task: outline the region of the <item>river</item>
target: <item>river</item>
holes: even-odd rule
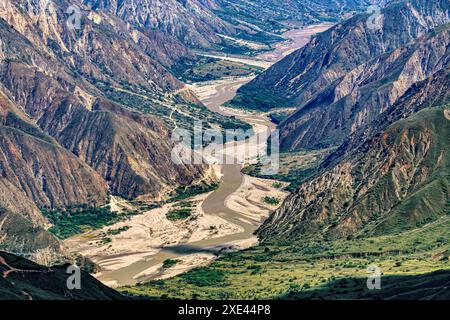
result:
[[[243,164],[225,164],[220,166],[222,175],[220,186],[206,198],[202,204],[202,209],[206,215],[217,215],[231,223],[241,227],[242,232],[215,238],[211,238],[194,242],[164,247],[157,253],[119,269],[103,273],[98,276],[99,280],[105,283],[113,282],[119,285],[133,285],[139,282],[144,282],[156,278],[161,274],[162,270],[156,268],[155,272],[136,278],[136,276],[144,271],[160,265],[167,259],[175,259],[182,256],[197,253],[219,253],[222,249],[227,247],[230,243],[251,238],[261,222],[249,220],[242,212],[238,212],[227,207],[226,200],[240,188],[244,181],[244,176],[241,172]],[[256,113],[247,113],[236,110],[221,108],[222,104],[234,98],[239,87],[252,80],[247,76],[246,78],[233,78],[192,85],[190,87],[209,110],[228,116],[233,116],[252,125],[257,135],[266,134],[275,128],[274,124],[268,119],[267,115]],[[301,30],[291,30],[285,35],[292,40],[278,45],[273,52],[264,54],[254,60],[256,65],[261,65],[261,61],[265,61],[266,65],[270,65],[281,59],[293,50],[305,45],[312,34],[325,30],[330,25],[311,26]],[[258,144],[255,148],[265,147]]]

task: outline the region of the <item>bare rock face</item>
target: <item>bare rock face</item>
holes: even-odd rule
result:
[[[107,99],[105,93],[95,84],[106,83],[112,87],[122,85],[137,86],[149,93],[157,100],[172,92],[184,89],[184,85],[173,77],[165,68],[175,60],[175,54],[170,54],[170,41],[162,52],[152,45],[159,41],[131,27],[115,16],[104,12],[92,13],[76,1],[50,2],[43,12],[43,2],[28,2],[9,0],[3,4],[0,14],[0,159],[0,248],[47,263],[63,256],[63,249],[58,240],[47,231],[48,223],[38,209],[43,207],[56,208],[81,205],[98,206],[105,204],[108,192],[132,199],[142,197],[157,199],[178,186],[191,184],[206,178],[204,166],[175,165],[171,158],[170,132],[156,117],[132,111]],[[68,27],[66,9],[72,4],[78,5],[83,13],[80,28],[72,29]]]
[[[369,25],[370,17],[366,14],[358,15],[314,37],[308,45],[285,58],[240,90],[236,101],[246,106],[269,109],[273,107],[294,106],[299,110],[281,124],[283,148],[290,150],[338,145],[350,134],[362,126],[369,124],[378,115],[394,104],[412,84],[423,80],[440,67],[439,55],[445,54],[448,34],[444,34],[439,38],[430,39],[427,35],[430,31],[449,22],[448,10],[446,1],[435,1],[416,0],[395,2],[384,9],[379,19],[379,27]],[[421,39],[414,47],[409,43]],[[435,51],[439,45],[441,51]]]
[[[61,246],[56,238],[46,231],[47,224],[38,207],[63,207],[73,205],[86,204],[95,206],[105,204],[107,195],[107,185],[100,175],[70,152],[58,145],[56,141],[44,133],[37,127],[10,101],[0,91],[0,152],[0,248],[33,258],[42,263],[52,262],[63,254]]]
[[[265,223],[258,232],[263,241],[299,241],[310,238],[331,239],[345,237],[361,237],[395,233],[416,228],[437,220],[448,213],[449,162],[448,149],[449,124],[448,107],[450,102],[448,9],[442,1],[405,1],[394,3],[384,10],[384,31],[377,35],[363,26],[361,17],[355,17],[320,35],[310,44],[308,49],[301,50],[285,61],[297,76],[284,72],[286,78],[277,78],[280,83],[292,83],[289,93],[294,102],[304,98],[298,111],[281,124],[285,149],[310,148],[334,145],[340,146],[321,165],[317,174],[301,185]],[[309,59],[313,53],[318,60]]]
[[[435,220],[444,214],[449,201],[448,194],[449,181],[447,172],[449,167],[448,142],[448,120],[445,116],[443,107],[426,108],[403,120],[398,121],[359,148],[333,167],[301,186],[264,225],[259,231],[259,235],[266,241],[282,240],[291,241],[313,237],[336,238],[347,236],[386,234],[412,229]]]
[[[217,33],[229,35],[237,33],[236,27],[221,19],[210,10],[212,3],[204,4],[203,1],[196,0],[184,1],[172,0],[164,1],[152,0],[132,1],[98,0],[85,0],[84,2],[95,10],[100,10],[112,13],[124,20],[142,29],[155,29],[175,37],[188,46],[202,48],[211,48],[212,45],[221,43],[222,39]]]

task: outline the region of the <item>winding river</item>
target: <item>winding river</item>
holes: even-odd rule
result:
[[[121,285],[131,285],[158,277],[161,273],[157,271],[153,274],[135,279],[134,275],[138,274],[155,266],[161,265],[166,259],[175,259],[181,256],[197,253],[217,253],[231,244],[232,242],[249,239],[253,236],[254,231],[258,228],[260,221],[251,221],[240,213],[230,209],[225,205],[226,199],[240,188],[244,180],[244,176],[241,172],[242,168],[242,164],[225,164],[221,166],[222,179],[219,188],[213,192],[206,198],[202,204],[202,208],[205,214],[210,215],[218,215],[222,218],[242,228],[243,232],[220,237],[207,239],[187,244],[181,244],[162,248],[157,254],[153,255],[147,259],[136,262],[126,267],[120,269],[105,273],[99,276],[99,280],[105,282],[109,282],[113,281]],[[210,110],[238,118],[253,125],[258,124],[260,129],[266,127],[274,130],[275,127],[266,116],[256,114],[252,115],[244,115],[230,111],[223,111],[220,107],[223,103],[232,98],[235,94],[240,85],[250,80],[248,79],[236,79],[215,85],[216,94],[202,101]]]
[[[216,254],[234,242],[251,238],[262,221],[252,221],[241,213],[230,209],[225,205],[226,199],[238,190],[244,182],[244,176],[241,172],[243,164],[226,164],[221,166],[222,176],[220,186],[206,198],[202,204],[202,209],[206,215],[218,215],[225,220],[241,227],[243,231],[235,234],[172,246],[164,247],[157,253],[143,260],[133,263],[126,267],[102,274],[98,278],[104,283],[114,282],[120,285],[133,285],[139,282],[144,282],[159,276],[162,272],[157,270],[152,274],[135,279],[134,276],[152,268],[161,265],[165,260],[196,253],[212,253]],[[190,88],[198,94],[200,100],[212,111],[228,116],[233,116],[252,125],[257,134],[269,132],[275,128],[274,124],[270,121],[266,115],[255,113],[245,113],[220,107],[234,97],[239,87],[250,81],[251,77],[246,78],[230,78],[199,85],[194,85]],[[285,42],[275,49],[272,53],[261,56],[267,62],[274,63],[293,50],[306,44],[311,35],[324,30],[330,26],[327,25],[310,26],[302,30],[289,31],[289,37],[293,40],[288,46]],[[202,95],[201,89],[205,90],[206,85],[208,94]],[[261,60],[255,60],[255,64],[260,64]]]

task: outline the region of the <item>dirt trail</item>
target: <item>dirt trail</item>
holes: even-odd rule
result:
[[[5,270],[2,275],[4,279],[7,279],[10,274],[13,273],[48,273],[52,272],[51,268],[45,271],[37,270],[30,270],[18,269],[9,265],[4,258],[5,257],[0,256],[0,265],[3,265],[9,269],[10,270]]]

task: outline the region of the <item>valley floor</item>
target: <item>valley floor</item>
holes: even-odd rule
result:
[[[177,221],[167,220],[167,214],[176,209],[181,202],[166,205],[105,228],[70,238],[64,242],[71,252],[78,253],[91,259],[103,269],[96,277],[107,285],[115,287],[134,284],[155,279],[165,279],[184,272],[195,267],[206,265],[225,251],[242,250],[258,243],[257,238],[252,234],[288,194],[280,189],[287,184],[271,180],[266,180],[241,174],[243,163],[233,165],[213,165],[216,175],[222,179],[219,189],[210,193],[184,200],[192,203],[192,215],[189,219]],[[241,120],[252,125],[257,135],[266,133],[275,127],[266,114],[245,112],[221,107],[223,104],[234,97],[238,88],[252,79],[251,77],[235,77],[190,85],[191,89],[210,110],[216,113]],[[272,55],[266,55],[245,63],[267,67],[280,59],[294,49],[305,44],[311,35],[329,28],[327,24],[289,32],[286,37],[288,41],[278,45]],[[264,142],[250,146],[249,155],[258,153],[261,148],[266,148],[265,138],[259,140]],[[244,153],[245,143],[236,149],[232,148],[232,156],[238,158]],[[276,199],[276,204],[266,203],[265,198]],[[256,161],[247,157],[244,161]],[[168,262],[172,266],[164,267]]]
[[[204,265],[216,258],[218,253],[225,248],[229,250],[238,250],[246,248],[257,243],[257,239],[250,233],[243,234],[245,230],[237,221],[231,221],[225,217],[205,212],[202,205],[206,199],[212,195],[215,191],[178,202],[165,205],[99,230],[93,231],[67,239],[64,244],[73,252],[79,253],[91,259],[102,268],[102,272],[94,276],[109,286],[129,285],[138,282],[154,278],[166,278],[179,274],[195,267]],[[252,225],[256,229],[275,207],[263,202],[262,199],[267,196],[275,196],[281,200],[288,194],[278,189],[273,187],[273,181],[244,176],[242,185],[226,199],[226,205],[229,209],[242,213],[240,219]],[[191,202],[193,207],[192,216],[186,220],[174,221],[167,219],[167,213],[186,202]],[[162,250],[179,245],[191,246],[200,246],[205,244],[205,249],[198,252],[173,253]],[[177,265],[167,269],[162,268],[164,261],[169,259],[177,259]],[[112,230],[125,230],[117,234],[110,234]]]
[[[437,221],[418,229],[391,236],[383,236],[364,239],[353,239],[315,242],[305,241],[301,243],[285,245],[260,245],[244,251],[230,254],[216,261],[208,267],[194,270],[172,279],[156,281],[143,285],[120,289],[125,293],[131,295],[142,295],[153,298],[188,299],[276,299],[280,298],[295,299],[365,299],[394,298],[424,299],[434,297],[443,299],[450,290],[450,245],[448,241],[450,237],[450,216],[446,216]],[[369,290],[367,286],[368,277],[374,274],[367,270],[372,266],[380,269],[381,290]],[[441,276],[427,276],[433,272],[441,272]]]

